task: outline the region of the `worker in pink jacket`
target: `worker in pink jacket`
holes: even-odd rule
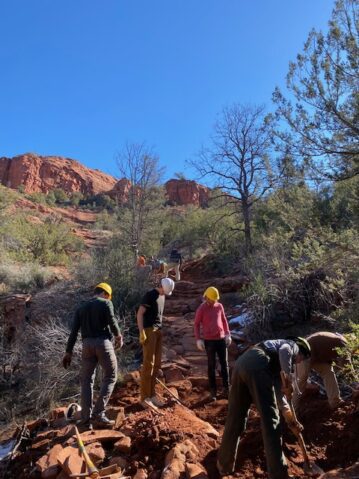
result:
[[[210,286],[204,293],[204,301],[198,308],[196,312],[195,319],[194,330],[197,346],[200,351],[206,350],[208,361],[208,376],[210,392],[212,400],[216,400],[217,393],[216,376],[216,354],[218,357],[221,368],[221,374],[223,382],[223,387],[227,395],[229,391],[229,383],[228,348],[231,343],[231,338],[228,324],[222,304],[218,302],[220,296],[217,288]]]

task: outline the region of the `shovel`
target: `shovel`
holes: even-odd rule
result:
[[[304,465],[303,469],[305,473],[309,476],[314,477],[318,477],[325,472],[314,462],[310,460],[304,440],[302,433],[298,432],[299,433],[295,433],[304,458]],[[297,422],[296,414],[292,402],[292,397],[288,398],[287,399],[294,418]],[[281,372],[281,376],[283,387],[286,387],[286,382],[285,373]]]

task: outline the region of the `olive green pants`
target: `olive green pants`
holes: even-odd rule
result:
[[[232,386],[229,399],[228,415],[226,421],[224,433],[218,455],[219,462],[223,470],[229,473],[234,470],[240,437],[244,431],[251,403],[255,404],[260,415],[262,432],[268,472],[270,479],[288,479],[286,460],[282,450],[282,443],[279,413],[275,396],[274,385],[276,378],[269,365],[269,358],[261,349],[253,348],[238,358],[232,373]]]
[[[145,343],[143,345],[143,362],[141,372],[141,384],[140,389],[141,401],[147,398],[152,398],[155,394],[156,375],[161,366],[162,350],[162,333],[161,329],[154,329],[152,327],[144,329],[147,338]]]

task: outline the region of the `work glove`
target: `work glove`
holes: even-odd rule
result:
[[[287,409],[286,409],[282,411],[283,416],[289,428],[293,433],[296,437],[297,436],[303,431],[303,426],[294,416],[291,410]]]
[[[291,401],[293,393],[293,387],[292,382],[290,376],[282,371],[281,373],[282,383],[282,391],[285,395],[289,402],[290,401]]]
[[[139,340],[141,345],[145,344],[145,343],[147,339],[147,338],[146,334],[144,330],[143,329],[140,333]]]
[[[123,338],[121,334],[120,335],[115,337],[115,349],[121,349],[123,345]]]
[[[66,369],[71,365],[72,355],[71,353],[67,352],[66,352],[62,360],[63,367]]]
[[[230,335],[226,335],[225,338],[225,342],[227,349],[231,344],[232,340]]]
[[[203,340],[202,339],[198,339],[196,342],[197,349],[201,351],[205,351],[205,345]]]

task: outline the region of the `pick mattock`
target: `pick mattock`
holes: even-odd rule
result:
[[[75,425],[74,427],[75,431],[79,450],[82,455],[85,462],[87,468],[87,472],[85,473],[73,474],[69,477],[88,477],[91,479],[98,479],[100,476],[99,470],[96,467],[90,458],[86,450],[83,442],[77,427]]]
[[[304,458],[304,465],[303,469],[305,473],[312,477],[317,477],[325,473],[315,462],[310,460],[304,440],[303,436],[301,432],[295,433]],[[293,415],[293,417],[297,422],[297,417],[293,405],[292,400],[292,396],[287,397],[289,405]],[[281,376],[282,382],[284,389],[286,386],[286,378],[285,373],[281,370]]]

